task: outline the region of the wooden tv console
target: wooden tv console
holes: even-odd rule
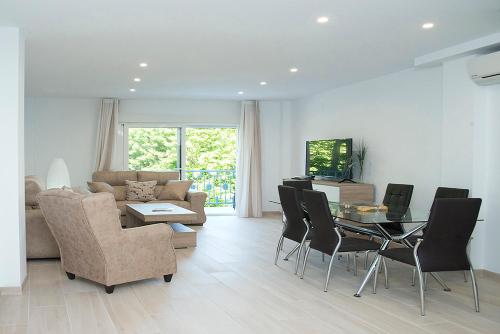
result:
[[[312,180],[313,189],[316,190],[325,192],[329,201],[342,203],[347,202],[374,202],[375,198],[374,189],[374,184],[344,182],[340,183],[335,181],[323,180]]]

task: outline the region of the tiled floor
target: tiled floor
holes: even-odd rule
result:
[[[164,283],[162,279],[144,281],[116,287],[114,294],[107,296],[101,286],[78,278],[73,281],[67,279],[58,261],[29,261],[29,279],[24,296],[0,296],[0,334],[25,333],[188,333],[445,333],[500,333],[500,283],[484,278],[479,279],[481,313],[474,312],[470,283],[464,283],[462,273],[442,274],[453,292],[445,292],[430,278],[427,296],[427,314],[424,318],[419,315],[417,288],[410,286],[411,269],[389,261],[390,290],[380,286],[377,295],[367,289],[362,298],[354,298],[353,294],[365,270],[360,268],[358,277],[346,271],[344,260],[336,261],[329,292],[322,292],[326,267],[319,254],[311,252],[311,260],[304,281],[293,275],[294,259],[288,262],[280,261],[278,266],[273,265],[274,250],[282,225],[277,218],[244,219],[210,216],[206,226],[199,228],[198,248],[178,250],[178,272],[171,283]],[[285,251],[291,249],[291,244],[285,243]]]

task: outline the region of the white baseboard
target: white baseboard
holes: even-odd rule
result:
[[[22,295],[25,289],[27,281],[27,276],[26,276],[21,286],[13,287],[4,287],[0,288],[0,294],[1,296],[12,295]]]

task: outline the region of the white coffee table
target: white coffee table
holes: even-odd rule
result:
[[[174,233],[172,241],[175,248],[179,248],[196,247],[196,231],[178,222],[196,220],[198,217],[197,213],[187,209],[168,203],[141,203],[139,204],[126,204],[127,228],[132,228],[157,223],[168,223],[174,231]]]

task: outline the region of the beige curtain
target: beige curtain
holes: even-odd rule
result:
[[[237,215],[240,217],[262,217],[261,172],[261,153],[260,130],[260,115],[259,106],[257,101],[242,101],[240,126],[239,129],[239,146],[237,164],[236,204]]]
[[[116,137],[116,133],[118,129],[118,118],[119,100],[106,98],[107,99],[102,99],[100,113],[98,122],[96,156],[96,171],[106,171],[111,169],[112,160]]]

